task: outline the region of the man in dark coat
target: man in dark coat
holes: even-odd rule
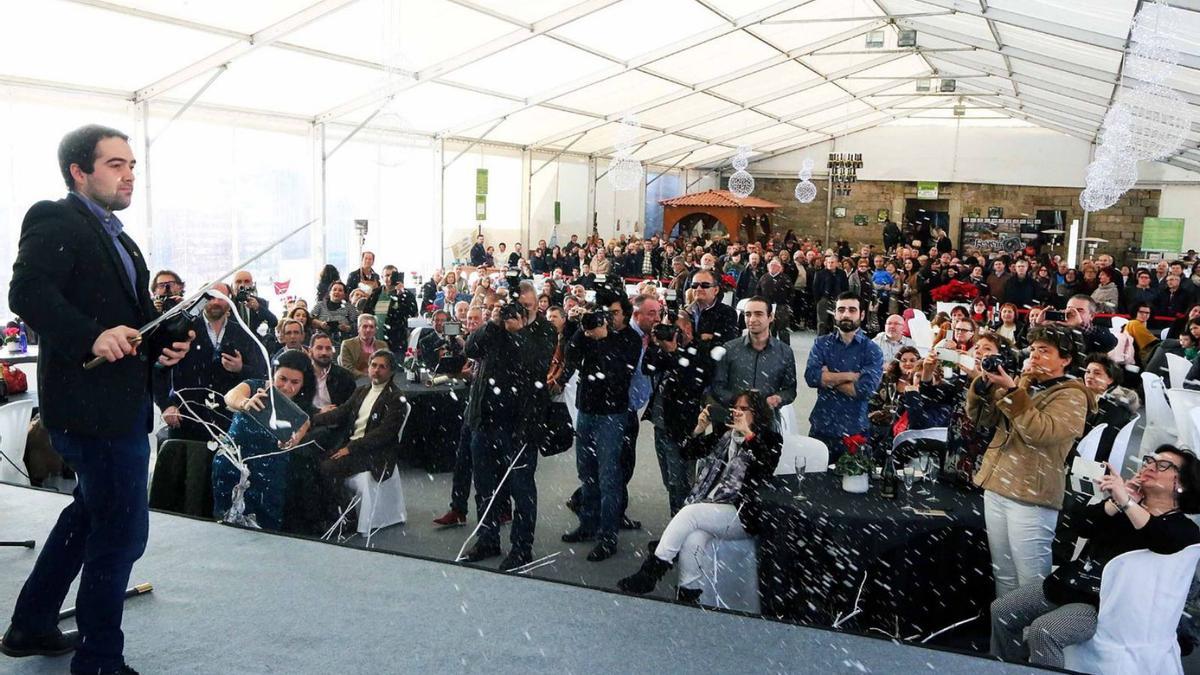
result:
[[[39,201],[25,215],[9,290],[9,305],[42,337],[38,364],[41,414],[55,449],[73,468],[79,481],[72,502],[62,511],[18,597],[9,628],[0,642],[0,652],[12,657],[74,654],[70,667],[75,672],[120,672],[124,670],[122,620],[124,596],[133,564],[144,552],[148,534],[147,488],[151,421],[151,368],[174,366],[190,349],[190,340],[171,343],[159,353],[148,352],[151,343],[137,343],[138,328],[157,316],[148,291],[149,274],[141,252],[114,213],[131,205],[135,160],[126,135],[114,129],[89,125],[65,135],[58,149],[59,168],[71,195],[57,202]],[[62,632],[56,627],[63,600],[83,568],[77,599],[79,631]],[[107,362],[89,370],[83,364],[96,356]]]
[[[390,476],[395,467],[399,445],[398,435],[406,415],[407,405],[401,398],[392,380],[397,364],[395,355],[388,350],[378,350],[372,355],[368,367],[369,384],[359,387],[345,404],[315,415],[311,420],[313,428],[332,427],[337,429],[340,443],[333,443],[320,467],[321,474],[336,479],[343,479],[369,470],[376,481],[382,481]]]

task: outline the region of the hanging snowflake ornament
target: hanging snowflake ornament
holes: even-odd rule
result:
[[[746,198],[753,192],[755,185],[754,177],[746,169],[749,164],[748,154],[750,150],[748,146],[739,146],[737,153],[732,159],[731,164],[736,171],[729,177],[728,184],[729,191],[739,198]]]
[[[1162,84],[1177,72],[1180,54],[1166,35],[1157,35],[1153,40],[1133,42],[1127,55],[1123,74],[1135,80],[1155,84]]]
[[[1152,42],[1158,37],[1164,37],[1173,44],[1178,44],[1179,26],[1184,25],[1182,13],[1162,2],[1151,2],[1143,5],[1141,10],[1137,12],[1133,20],[1130,35],[1132,42]]]
[[[802,162],[802,167],[798,174],[800,181],[795,188],[794,195],[798,202],[805,203],[811,203],[815,198],[817,194],[817,188],[810,180],[814,163],[811,159],[806,159]]]
[[[616,133],[616,139],[614,146],[618,154],[623,154],[623,151],[627,151],[634,143],[641,129],[640,124],[634,114],[627,114],[621,120]]]
[[[644,170],[640,162],[626,154],[622,153],[613,157],[608,167],[608,178],[613,188],[618,191],[626,191],[635,189],[639,187],[644,175]]]
[[[1168,87],[1150,84],[1138,84],[1132,87],[1123,87],[1117,97],[1118,102],[1124,104],[1129,111],[1131,136],[1129,150],[1134,157],[1141,160],[1156,160],[1165,158],[1181,147],[1192,122],[1188,104],[1179,93]]]

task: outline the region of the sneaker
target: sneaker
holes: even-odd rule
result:
[[[433,520],[434,524],[444,527],[452,527],[465,525],[467,521],[467,516],[453,509],[451,509],[441,516]]]
[[[11,626],[0,641],[0,652],[10,657],[17,658],[32,656],[60,656],[73,652],[78,646],[81,639],[77,630],[61,631],[56,629],[51,633],[36,637],[30,636]]]
[[[532,554],[528,552],[519,552],[513,549],[504,559],[500,564],[499,570],[505,572],[522,567],[533,561]]]
[[[562,535],[561,540],[566,543],[576,543],[588,541],[592,541],[595,537],[594,533],[586,531],[581,527]]]
[[[616,542],[608,541],[600,541],[587,556],[587,560],[593,562],[599,562],[607,559],[613,556],[616,552],[617,547]]]

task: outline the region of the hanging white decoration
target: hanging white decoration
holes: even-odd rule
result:
[[[755,185],[754,177],[746,169],[750,163],[748,157],[750,150],[749,146],[738,146],[737,154],[732,158],[731,165],[737,170],[729,177],[728,184],[729,191],[739,198],[746,198],[753,192]]]
[[[639,187],[644,175],[644,170],[640,162],[626,154],[619,154],[611,160],[608,170],[608,178],[613,188],[618,191],[626,191],[635,189]]]
[[[1137,160],[1156,160],[1165,158],[1180,148],[1191,125],[1191,117],[1187,104],[1180,94],[1173,89],[1161,85],[1139,84],[1132,87],[1123,87],[1116,100],[1126,106],[1130,116],[1130,139],[1129,150]]]
[[[800,181],[795,188],[794,194],[796,199],[802,203],[811,203],[815,198],[817,194],[817,188],[810,180],[814,164],[813,160],[807,158],[802,162],[802,167],[798,174]]]

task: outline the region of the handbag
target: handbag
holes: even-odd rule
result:
[[[0,371],[6,386],[6,394],[9,395],[27,392],[28,388],[27,378],[24,372],[5,363],[0,362]]]
[[[1043,582],[1043,592],[1047,600],[1059,606],[1074,603],[1083,603],[1099,607],[1101,579],[1103,565],[1091,559],[1086,553],[1077,559],[1064,564],[1052,571]]]
[[[548,411],[545,424],[545,433],[537,442],[538,450],[542,457],[548,457],[563,453],[570,449],[574,441],[574,431],[567,404],[560,402],[552,402]]]

